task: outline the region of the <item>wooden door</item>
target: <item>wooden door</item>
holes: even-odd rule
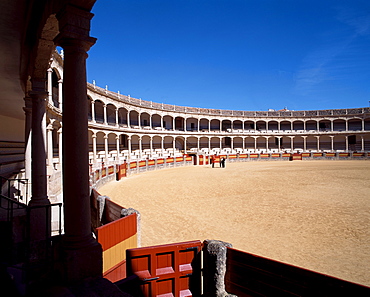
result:
[[[200,252],[203,244],[200,241],[185,242],[163,245],[140,248],[126,250],[127,276],[133,275],[137,275],[142,283],[140,285],[143,296],[176,297],[201,296],[201,271]]]

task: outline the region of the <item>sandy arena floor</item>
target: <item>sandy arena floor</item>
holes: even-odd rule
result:
[[[370,286],[370,161],[296,161],[290,162],[268,161],[258,162],[227,163],[225,169],[206,166],[193,166],[147,172],[124,179],[119,182],[112,182],[99,189],[100,194],[108,196],[126,208],[131,207],[140,211],[142,215],[142,246],[192,240],[217,239],[232,243],[235,248],[355,282]]]

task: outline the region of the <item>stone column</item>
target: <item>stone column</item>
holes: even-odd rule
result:
[[[305,132],[306,130],[306,120],[303,121],[304,127]]]
[[[364,152],[364,137],[365,136],[361,135],[361,151]]]
[[[53,124],[54,120],[51,120],[50,124],[47,127],[47,158],[48,162],[47,163],[49,167],[49,169],[52,169],[53,163],[53,139],[52,141]]]
[[[162,137],[161,140],[162,156],[163,158],[164,152],[164,137]]]
[[[345,142],[346,146],[346,152],[348,152],[348,136],[345,136],[345,140],[346,144]],[[346,123],[347,123],[347,122],[346,121]]]
[[[331,120],[331,131],[333,131],[333,120]]]
[[[53,72],[52,68],[48,68],[47,73],[47,85],[48,97],[48,101],[50,105],[54,106],[52,98],[52,72]]]
[[[62,110],[63,106],[62,107],[63,103],[63,94],[62,89],[63,81],[61,78],[58,82],[58,95],[59,109]]]
[[[129,136],[127,137],[128,145],[128,149],[129,159],[131,159],[131,136]]]
[[[138,113],[138,125],[141,130],[141,113]]]
[[[119,120],[118,113],[118,109],[117,107],[115,111],[116,117],[116,121],[115,119],[116,125],[117,128],[119,126],[119,122],[118,118]]]
[[[86,64],[87,52],[97,39],[89,37],[90,23],[93,14],[89,12],[67,4],[57,15],[60,33],[55,40],[56,44],[62,47],[64,51],[63,116],[63,186],[64,208],[64,225],[63,246],[64,250],[62,262],[64,282],[77,282],[90,277],[102,276],[102,249],[99,243],[93,238],[91,230],[90,195],[89,179],[88,136],[88,108],[86,74]]]
[[[139,140],[139,156],[141,160],[142,157],[142,139],[140,135]]]
[[[198,117],[197,122],[197,131],[200,132],[200,120]]]
[[[257,138],[256,137],[252,137],[254,138],[254,149],[256,152],[257,148]]]
[[[198,136],[197,141],[197,149],[199,152],[200,148],[200,140]]]
[[[31,144],[32,138],[32,106],[32,98],[28,96],[24,97],[25,102],[25,106],[23,109],[25,113],[25,177],[28,181],[29,183],[29,187],[31,184],[31,175],[32,169],[31,171],[32,148]],[[29,194],[32,191],[28,191]]]
[[[47,196],[47,184],[46,161],[46,137],[45,133],[46,127],[46,117],[45,113],[46,109],[46,103],[47,93],[45,90],[45,79],[32,79],[32,91],[29,93],[32,98],[32,161],[31,165],[32,171],[32,197],[29,205],[46,205],[50,203]]]
[[[161,126],[161,130],[163,130],[163,117],[160,118]]]
[[[317,151],[320,151],[320,136],[316,136],[317,140]]]
[[[211,130],[211,122],[212,121],[208,120],[208,132],[212,131]]]
[[[291,151],[295,150],[294,149],[294,136],[289,137],[291,138]]]
[[[278,141],[278,149],[279,153],[281,149],[280,143],[281,145],[281,137],[277,137]]]
[[[348,121],[346,118],[345,123],[345,128],[346,130],[344,131],[348,131]]]
[[[173,158],[175,155],[175,148],[176,150],[175,145],[175,137],[173,137]]]
[[[279,124],[281,124],[279,120],[278,122],[278,130],[280,133],[280,129],[281,125]]]
[[[105,157],[105,162],[107,166],[108,164],[108,137],[106,134],[104,137],[104,141]]]
[[[266,149],[268,152],[269,148],[269,142],[268,144],[269,137],[266,137]]]
[[[58,149],[58,153],[59,165],[58,170],[61,170],[62,166],[62,142],[63,144],[62,137],[62,127],[60,127],[57,132],[58,134],[58,145],[59,143]]]
[[[117,157],[117,161],[119,164],[120,156],[120,137],[118,136],[116,136],[116,143]]]
[[[331,140],[331,151],[334,151],[334,136],[330,136]]]
[[[153,137],[150,137],[150,150],[151,160],[153,157]]]
[[[188,153],[187,152],[187,147],[186,143],[187,137],[184,137],[184,154]]]
[[[130,111],[127,111],[127,125],[129,129],[130,127],[131,124],[130,123]]]
[[[105,104],[104,103],[103,108],[104,119],[103,122],[104,120],[104,125],[107,125],[107,105]]]
[[[362,131],[365,131],[365,121],[366,120],[362,119]]]
[[[306,149],[307,143],[307,139],[306,141],[307,137],[308,136],[303,136],[303,139],[304,143],[303,141],[304,148],[304,152],[306,152],[307,148]]]
[[[173,129],[171,130],[175,131],[175,117],[173,117],[173,128],[172,126]]]
[[[149,123],[150,129],[153,129],[152,122],[152,115],[149,115]]]
[[[220,152],[222,149],[222,137],[220,137],[219,142]]]
[[[319,131],[319,121],[317,121],[317,131]]]
[[[93,160],[94,166],[96,165],[97,161],[97,141],[96,139],[97,137],[95,133],[92,135],[92,139],[93,155]]]
[[[243,140],[242,146],[243,152],[244,154],[245,146],[245,137],[242,137],[242,142]],[[243,123],[244,123],[244,122],[243,121]],[[244,131],[244,128],[243,129]]]
[[[95,119],[95,103],[92,99],[91,103],[92,117],[92,122],[95,123],[96,122]]]

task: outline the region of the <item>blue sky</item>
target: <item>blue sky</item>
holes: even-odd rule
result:
[[[115,92],[155,102],[197,107],[240,110],[262,110],[287,108],[291,110],[302,110],[365,107],[369,106],[370,94],[370,1],[351,0],[345,1],[315,0],[119,0],[97,0],[93,10],[95,15],[92,20],[91,35],[99,40],[90,50],[87,62],[88,82],[95,80],[97,85]]]

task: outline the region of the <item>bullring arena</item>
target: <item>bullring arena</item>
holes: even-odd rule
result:
[[[99,191],[120,204],[140,210],[142,217],[142,246],[199,239],[217,239],[232,243],[235,248],[258,255],[274,259],[355,282],[370,285],[369,267],[370,263],[370,172],[369,161],[349,161],[307,161],[279,162],[275,161],[257,162],[229,163],[225,169],[211,166],[184,167],[148,172],[104,185]]]

